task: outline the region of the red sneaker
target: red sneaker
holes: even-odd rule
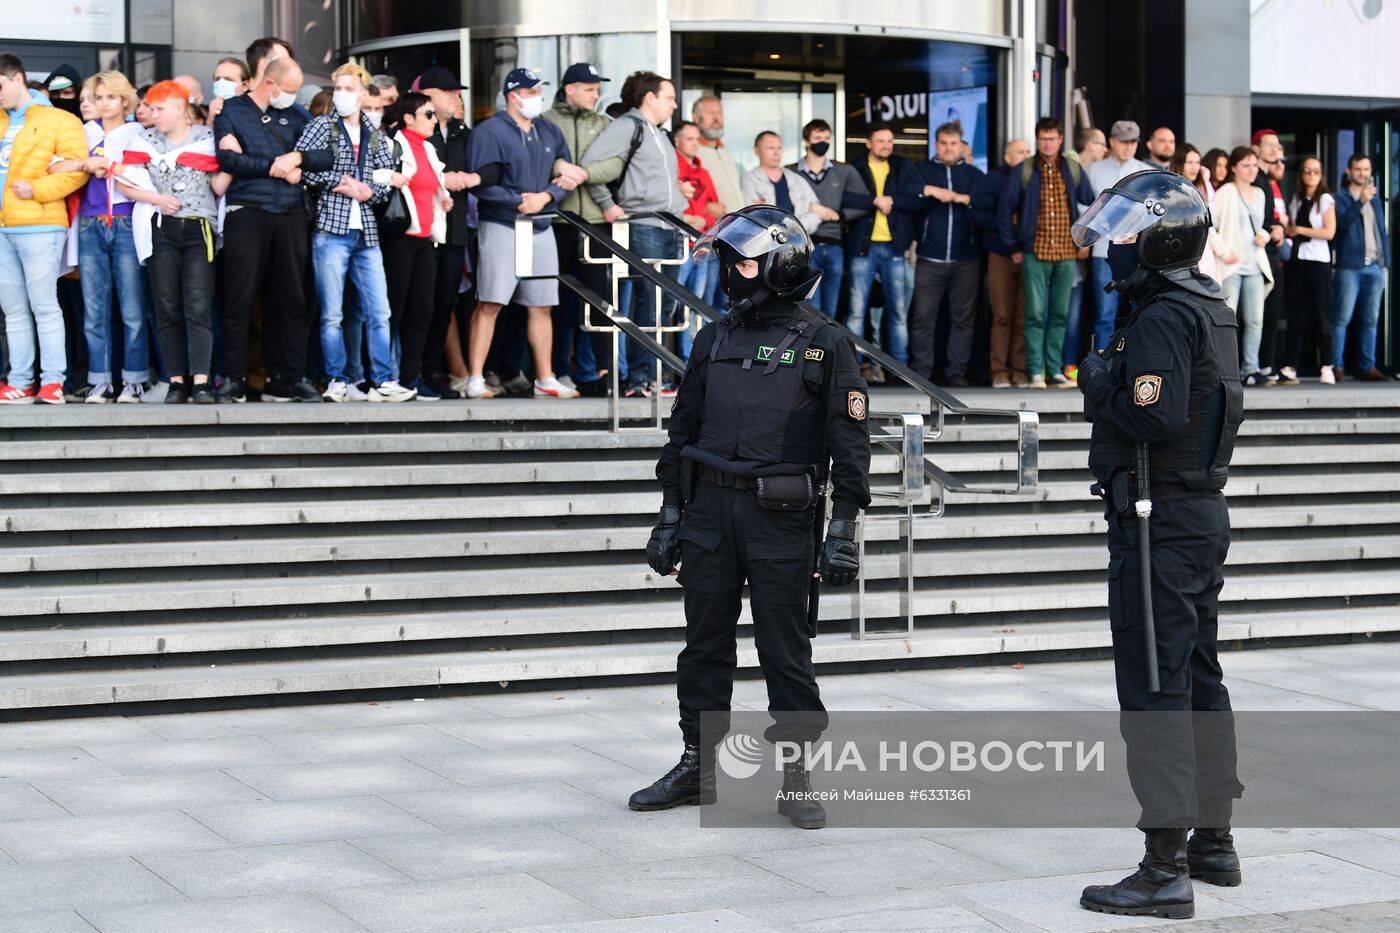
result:
[[[37,400],[41,403],[59,405],[66,402],[62,383],[50,383],[42,386],[37,396]]]
[[[0,404],[29,404],[34,401],[36,394],[33,388],[23,389],[12,386],[0,381]]]

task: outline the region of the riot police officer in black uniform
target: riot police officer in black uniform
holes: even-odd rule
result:
[[[1223,494],[1242,410],[1235,318],[1216,283],[1197,269],[1211,224],[1208,210],[1193,185],[1171,172],[1148,171],[1131,174],[1103,192],[1072,228],[1075,242],[1082,247],[1107,237],[1113,289],[1128,297],[1132,307],[1105,348],[1089,354],[1078,370],[1086,418],[1094,423],[1088,464],[1107,503],[1110,614],[1116,679],[1131,782],[1143,812],[1146,852],[1137,872],[1117,884],[1085,888],[1080,906],[1100,912],[1182,918],[1195,913],[1190,877],[1225,885],[1240,884],[1240,868],[1228,827],[1233,801],[1243,790],[1236,775],[1233,718],[1217,655],[1217,605],[1229,540],[1228,512]],[[1138,546],[1145,531],[1149,546],[1144,556]],[[1149,637],[1147,604],[1155,632]],[[1154,669],[1160,689],[1152,691]]]
[[[867,422],[867,392],[847,333],[823,315],[797,304],[813,292],[821,273],[811,267],[811,240],[791,212],[759,204],[725,215],[695,244],[696,261],[718,260],[721,286],[730,300],[730,317],[707,325],[698,334],[672,410],[668,439],[657,465],[664,503],[646,551],[649,565],[660,575],[679,571],[687,620],[686,643],[677,660],[678,696],[685,749],[678,765],[656,782],[632,795],[628,806],[637,811],[713,801],[713,774],[702,780],[700,769],[700,713],[729,710],[736,662],[736,630],[744,582],[748,581],[755,640],[775,722],[765,733],[769,741],[814,741],[828,723],[813,670],[808,609],[814,566],[825,581],[839,587],[853,582],[859,569],[855,539],[857,514],[869,504],[870,443]],[[825,825],[824,809],[816,801],[783,799],[778,808],[796,825],[813,829]],[[784,790],[810,793],[809,776],[801,760],[785,767]],[[818,555],[821,516],[815,507],[829,478],[833,515]]]

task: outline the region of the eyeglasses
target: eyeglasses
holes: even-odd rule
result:
[[[419,117],[423,119],[436,119],[436,112],[433,110],[427,110],[419,112]]]

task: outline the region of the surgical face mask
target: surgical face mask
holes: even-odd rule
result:
[[[827,140],[821,142],[810,144],[810,149],[813,154],[819,157],[826,156],[830,148],[830,144]]]
[[[296,94],[279,90],[279,92],[270,99],[270,105],[273,109],[282,110],[292,107],[296,102]]]
[[[381,127],[383,112],[379,111],[367,111],[363,114],[373,127],[377,129]]]
[[[1107,260],[1114,282],[1123,282],[1139,267],[1138,244],[1134,243],[1110,243],[1107,252]]]
[[[359,93],[352,91],[337,90],[333,92],[332,100],[335,111],[341,117],[347,117],[355,113],[359,106]]]
[[[723,126],[710,127],[702,128],[701,133],[704,138],[712,142],[721,140],[724,134]]]
[[[518,98],[518,106],[521,113],[526,119],[532,120],[540,116],[543,111],[544,102],[542,96],[527,97]]]
[[[214,79],[212,86],[212,92],[215,97],[227,100],[234,96],[239,83],[228,79]]]

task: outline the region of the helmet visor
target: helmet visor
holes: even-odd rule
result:
[[[780,225],[765,226],[742,214],[730,214],[720,219],[702,236],[696,241],[692,251],[692,257],[696,263],[706,262],[715,257],[720,243],[724,243],[745,259],[757,259],[789,242],[790,234]]]
[[[1120,242],[1136,235],[1156,223],[1164,212],[1160,204],[1135,200],[1118,193],[1112,189],[1106,189],[1096,200],[1073,224],[1071,234],[1076,246],[1087,247],[1104,238],[1111,242]]]

